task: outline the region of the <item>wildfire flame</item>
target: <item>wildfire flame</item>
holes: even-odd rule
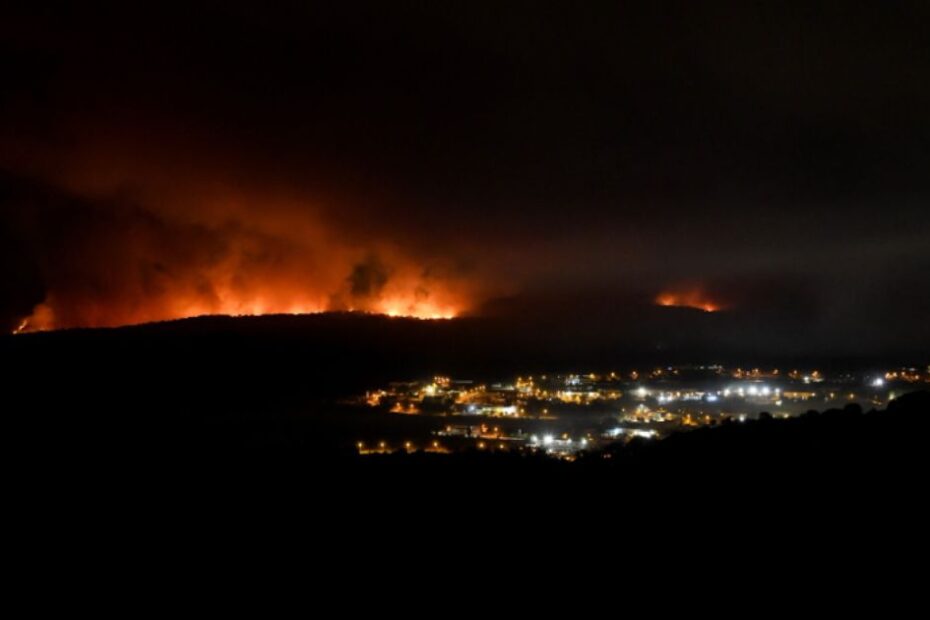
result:
[[[213,315],[233,316],[290,315],[307,315],[339,310],[369,314],[380,314],[392,317],[404,317],[425,320],[446,320],[454,318],[460,314],[459,310],[454,306],[413,299],[392,298],[380,301],[370,306],[362,308],[350,307],[346,308],[330,307],[324,305],[271,303],[260,299],[243,302],[232,301],[218,305],[210,305],[198,304],[184,305],[182,310],[165,314],[141,315],[137,321],[131,318],[107,320],[79,326],[86,327],[98,327],[128,325],[166,320],[171,320]],[[12,334],[46,331],[75,326],[56,322],[54,308],[46,303],[38,305],[32,315],[21,321]]]
[[[699,289],[693,289],[689,290],[676,292],[664,292],[657,296],[655,302],[657,305],[669,307],[684,307],[702,310],[709,313],[716,312],[722,309],[719,304],[709,299],[703,291]]]
[[[465,309],[464,293],[437,287],[427,293],[420,284],[401,282],[389,284],[381,294],[367,298],[345,300],[337,295],[306,291],[302,293],[288,287],[253,291],[219,288],[206,298],[183,288],[146,301],[131,303],[61,298],[51,293],[46,301],[36,306],[30,316],[23,319],[15,330],[15,334],[75,327],[111,327],[211,315],[250,316],[282,314],[297,315],[316,314],[331,311],[343,311],[432,320],[453,319]]]

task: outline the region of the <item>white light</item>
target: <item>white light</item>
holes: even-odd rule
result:
[[[883,387],[885,383],[884,379],[880,378],[875,378],[872,382],[872,386],[875,387]]]
[[[726,388],[724,391],[724,395],[725,397],[729,397],[731,392],[729,388]]]
[[[717,396],[713,394],[709,394],[707,397],[707,402],[715,402],[719,401]]]
[[[748,417],[744,414],[741,414],[739,417],[739,421],[741,422],[745,422],[747,418]]]
[[[766,386],[761,389],[761,391],[762,395],[767,396],[771,393],[771,389],[768,387]]]
[[[757,387],[755,386],[750,386],[747,392],[751,395],[757,395],[759,391]]]
[[[637,389],[637,396],[640,398],[644,398],[648,395],[648,391],[643,387],[641,387]]]
[[[551,435],[545,435],[543,438],[543,445],[547,445],[547,446],[552,444],[555,438]]]

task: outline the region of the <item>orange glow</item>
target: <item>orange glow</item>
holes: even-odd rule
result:
[[[277,314],[301,315],[333,311],[343,311],[431,320],[452,319],[468,309],[469,292],[460,282],[428,280],[419,276],[419,269],[398,260],[387,282],[379,290],[363,295],[353,295],[343,276],[328,274],[313,286],[306,286],[300,272],[273,274],[276,279],[266,278],[263,273],[251,274],[218,272],[206,277],[201,273],[190,277],[178,278],[165,288],[148,295],[122,294],[99,298],[82,293],[51,291],[44,302],[37,305],[30,316],[23,320],[14,333],[32,332],[77,327],[112,327],[211,315],[250,316]],[[340,267],[343,273],[351,268],[351,262],[344,262]]]
[[[392,205],[370,196],[321,186],[310,191],[278,179],[266,180],[258,174],[232,174],[238,168],[213,151],[190,155],[203,166],[194,166],[122,143],[122,138],[113,144],[91,142],[56,165],[51,183],[76,200],[68,203],[70,225],[54,228],[55,249],[42,256],[40,268],[46,296],[16,328],[16,333],[73,328],[113,327],[212,315],[237,316],[353,312],[425,319],[451,319],[469,311],[496,292],[476,271],[461,267],[458,257],[418,243],[419,235],[407,235],[408,224],[390,217]],[[118,135],[132,135],[131,127]]]
[[[197,317],[222,315],[226,316],[299,315],[315,314],[331,311],[345,311],[429,320],[445,320],[454,318],[460,314],[459,308],[449,303],[428,302],[413,298],[403,299],[398,297],[387,300],[378,300],[360,307],[345,308],[307,299],[293,302],[260,297],[255,299],[241,299],[231,298],[213,302],[179,299],[167,307],[159,305],[149,309],[139,309],[129,312],[117,307],[112,309],[96,308],[88,320],[77,323],[56,321],[55,301],[39,304],[30,316],[23,320],[14,332],[15,334],[75,327],[108,327]]]
[[[382,300],[377,303],[373,311],[393,317],[410,317],[434,320],[454,318],[458,313],[452,306],[445,306],[432,302],[410,299],[391,298],[393,299]]]
[[[671,292],[664,292],[657,296],[655,302],[657,305],[669,307],[684,307],[698,309],[709,313],[718,311],[722,309],[721,305],[709,299],[705,293],[700,289],[690,289],[690,290]]]

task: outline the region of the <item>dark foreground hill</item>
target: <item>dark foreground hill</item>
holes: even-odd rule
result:
[[[648,306],[600,307],[594,316],[557,314],[523,315],[516,314],[431,321],[349,313],[247,317],[207,317],[112,329],[84,329],[0,337],[0,373],[24,406],[58,414],[75,407],[99,411],[180,410],[207,412],[252,409],[266,411],[303,406],[308,401],[357,393],[388,381],[428,377],[440,373],[464,378],[497,379],[528,372],[605,370],[641,365],[701,362],[752,364],[784,363],[850,366],[883,362],[898,364],[925,360],[840,357],[826,353],[785,356],[776,349],[752,346],[750,354],[733,344],[747,329],[740,315]]]
[[[468,378],[495,378],[532,370],[591,368],[626,363],[670,362],[700,355],[699,347],[680,337],[673,351],[661,343],[678,331],[700,335],[711,318],[692,310],[662,308],[642,322],[632,337],[618,320],[616,330],[585,334],[583,320],[574,323],[524,320],[518,317],[473,318],[433,321],[349,313],[247,317],[205,317],[114,329],[84,329],[0,337],[0,357],[5,365],[4,372],[12,383],[44,392],[46,396],[64,392],[81,401],[92,394],[98,407],[109,406],[110,395],[125,392],[147,394],[145,399],[119,401],[139,407],[170,392],[172,407],[183,406],[186,399],[195,399],[199,408],[250,402],[265,409],[302,402],[304,395],[314,398],[354,394],[387,381],[427,377],[439,373]]]
[[[635,491],[690,493],[746,493],[777,487],[792,492],[843,489],[868,493],[915,493],[927,469],[930,408],[927,393],[910,395],[893,402],[887,412],[835,411],[793,419],[734,424],[675,436],[660,442],[611,449],[570,463],[516,455],[461,454],[452,456],[420,454],[360,458],[342,449],[348,429],[383,423],[372,417],[345,418],[336,405],[339,398],[391,380],[427,376],[437,372],[477,377],[509,375],[529,367],[554,367],[559,359],[578,363],[596,351],[589,346],[572,350],[553,345],[540,333],[480,319],[432,322],[351,315],[325,315],[304,317],[210,318],[113,330],[85,330],[0,338],[3,365],[5,446],[20,481],[110,481],[128,489],[153,481],[183,488],[217,487],[226,484],[276,484],[308,494],[349,490],[380,495],[408,488],[415,493],[493,495],[512,498],[586,492],[585,497],[618,498]],[[619,350],[617,360],[640,352]]]

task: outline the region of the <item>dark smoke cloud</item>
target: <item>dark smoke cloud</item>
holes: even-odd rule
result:
[[[353,297],[366,298],[381,291],[387,282],[389,277],[388,271],[377,256],[371,255],[362,262],[354,266],[349,277],[350,292]]]

